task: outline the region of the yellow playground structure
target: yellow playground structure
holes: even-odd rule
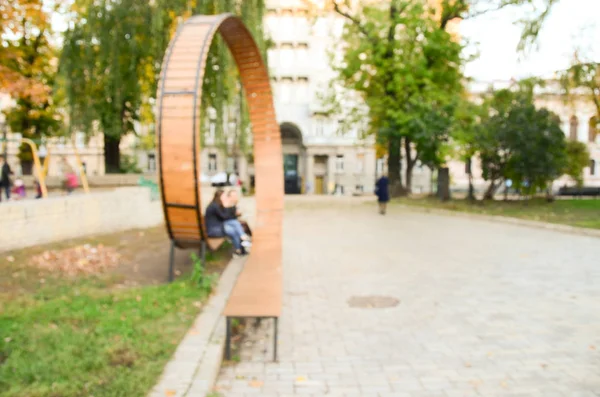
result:
[[[10,142],[14,142],[18,144],[26,144],[31,150],[33,159],[34,175],[40,186],[42,198],[46,198],[48,194],[46,183],[46,179],[50,162],[52,148],[60,144],[64,144],[64,142],[58,142],[58,138],[45,138],[36,142],[28,138],[21,137],[17,139],[13,138],[4,139],[0,137],[0,141],[3,145],[3,152],[5,152],[5,147]],[[89,193],[89,186],[86,174],[76,145],[71,138],[69,141],[72,146],[76,161],[82,186],[85,193]],[[44,158],[43,165],[40,159],[40,157]],[[40,152],[44,153],[40,156]]]

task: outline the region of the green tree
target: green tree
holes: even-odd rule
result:
[[[568,140],[566,144],[567,161],[564,173],[573,179],[577,186],[579,187],[583,186],[583,169],[589,165],[590,154],[586,144],[578,141]]]
[[[135,122],[140,120],[140,109],[144,99],[142,93],[142,81],[146,75],[146,68],[154,62],[151,56],[152,44],[152,8],[149,2],[136,0],[122,0],[116,1],[102,0],[95,2],[77,3],[79,13],[65,35],[65,43],[61,59],[61,70],[65,78],[67,95],[69,102],[71,127],[91,134],[95,132],[93,127],[95,121],[104,135],[105,170],[109,173],[120,172],[120,151],[119,147],[122,136],[134,132]]]
[[[61,100],[61,93],[56,88],[56,52],[51,43],[53,33],[49,19],[49,10],[45,10],[41,1],[14,2],[10,19],[3,28],[2,41],[0,48],[0,78],[6,78],[11,81],[0,84],[13,98],[16,104],[5,111],[7,121],[12,131],[21,133],[26,137],[36,139],[57,134],[61,131],[63,115],[58,111]],[[19,156],[23,163],[25,172],[27,172],[27,165],[32,159],[30,149],[26,144],[20,148]]]
[[[571,67],[565,71],[561,73],[560,79],[567,99],[574,100],[578,96],[582,96],[594,104],[596,111],[596,117],[591,122],[595,122],[594,129],[597,129],[600,124],[600,63],[594,62],[582,62],[576,57]],[[591,138],[595,141],[595,136]]]
[[[382,5],[365,4],[353,9],[348,5],[334,2],[334,10],[348,20],[341,45],[343,57],[334,67],[339,77],[338,81],[342,87],[359,95],[361,100],[355,106],[360,109],[366,103],[371,133],[376,135],[377,141],[388,148],[388,171],[394,196],[405,190],[410,191],[413,169],[418,161],[435,168],[444,161],[441,148],[447,144],[454,111],[462,91],[461,78],[461,45],[445,29],[449,21],[460,11],[446,9],[447,13],[440,19],[435,16],[436,11],[423,1],[395,0]],[[406,161],[406,185],[403,187],[400,165],[403,150]]]
[[[344,55],[342,61],[333,63],[342,87],[359,94],[361,100],[350,113],[357,115],[365,114],[364,103],[370,124],[369,132],[375,135],[379,145],[387,147],[389,176],[393,195],[402,192],[401,159],[404,151],[406,187],[410,190],[413,169],[418,161],[433,168],[443,164],[455,110],[463,89],[461,85],[461,45],[449,32],[454,21],[479,15],[513,5],[528,6],[533,11],[531,20],[527,20],[523,33],[523,41],[534,39],[540,31],[533,26],[541,26],[555,0],[543,0],[544,7],[539,8],[540,2],[533,0],[443,0],[439,2],[420,0],[390,0],[382,2],[359,2],[344,0],[333,0],[331,4],[333,10],[348,20],[340,47]],[[347,95],[338,92],[328,96],[329,100],[346,102]],[[357,118],[343,114],[346,122],[357,122]],[[332,106],[333,111],[339,110],[341,106]]]
[[[483,177],[490,184],[483,198],[492,199],[500,184],[509,179],[513,181],[513,186],[529,196],[539,190],[547,189],[551,182],[563,173],[567,161],[565,136],[560,127],[560,122],[557,116],[546,109],[536,109],[533,100],[534,81],[525,81],[519,87],[495,91],[487,101],[490,115],[482,121],[480,131],[476,139],[476,146],[481,160]]]
[[[458,158],[465,163],[469,183],[467,199],[472,202],[476,199],[474,189],[473,180],[472,163],[478,152],[478,141],[481,130],[481,122],[486,116],[485,112],[488,111],[488,107],[474,103],[467,98],[463,98],[459,103],[456,109],[454,121],[452,128],[452,140],[454,144],[454,151]]]
[[[68,79],[67,89],[72,126],[92,134],[96,132],[92,127],[96,122],[105,137],[105,163],[107,172],[118,172],[120,163],[119,142],[124,135],[135,133],[135,122],[153,125],[154,119],[153,109],[160,70],[165,50],[179,23],[193,14],[213,14],[232,12],[241,16],[254,34],[262,49],[266,52],[266,42],[262,29],[262,18],[265,7],[263,0],[218,0],[206,1],[184,0],[158,0],[154,2],[138,0],[77,0],[74,7],[75,17],[65,37],[65,46],[61,60],[61,70]],[[223,128],[227,107],[241,97],[235,66],[222,40],[217,38],[211,47],[207,62],[202,106],[203,126],[206,122],[207,108],[213,108],[217,113],[216,127],[219,142],[226,143]],[[241,136],[248,130],[249,121],[245,110],[237,124]],[[240,137],[240,142],[247,142],[247,136]],[[244,98],[238,108],[245,109]]]

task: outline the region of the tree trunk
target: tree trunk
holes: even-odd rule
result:
[[[474,192],[473,180],[472,171],[472,162],[471,158],[467,158],[466,165],[468,177],[468,193],[467,200],[472,202],[476,200]]]
[[[114,173],[120,173],[121,168],[120,167],[120,137],[114,137],[104,134],[104,151],[105,173],[109,174]]]
[[[404,144],[406,163],[406,188],[407,194],[412,193],[412,177],[414,166],[416,162],[412,157],[411,146],[411,142],[409,138],[404,138]]]
[[[472,174],[470,173],[468,177],[469,184],[468,191],[468,200],[471,201],[475,201],[476,199],[474,191],[473,178]]]
[[[492,181],[489,186],[484,195],[484,199],[487,200],[493,200],[495,193],[499,186],[499,184],[496,184],[495,181]]]
[[[405,195],[405,190],[402,183],[401,166],[401,138],[397,137],[389,137],[388,142],[388,168],[389,188],[389,192],[392,197],[397,197]]]

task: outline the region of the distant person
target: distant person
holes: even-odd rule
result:
[[[60,169],[61,167],[61,173],[63,177],[63,187],[68,195],[69,195],[76,189],[78,185],[77,176],[72,166],[70,165],[65,157],[62,157],[61,162]]]
[[[36,180],[34,181],[34,185],[36,192],[36,194],[35,199],[39,199],[42,198],[43,194],[42,193],[41,185],[38,180]]]
[[[16,200],[20,200],[26,198],[26,191],[24,183],[22,179],[19,178],[15,180],[13,190],[12,188],[12,193],[15,197]]]
[[[387,205],[389,201],[389,180],[386,173],[382,177],[377,180],[375,190],[375,194],[377,195],[379,206],[379,213],[382,215],[386,215]]]
[[[237,219],[232,218],[231,211],[226,208],[226,197],[222,189],[218,189],[215,193],[212,201],[206,209],[205,218],[205,222],[207,233],[209,237],[217,238],[226,236],[230,238],[234,247],[234,251],[235,255],[240,256],[247,254],[245,246],[249,246],[248,239],[241,225]]]
[[[307,181],[305,184],[305,193],[308,194],[312,194],[312,185],[310,181]]]
[[[0,158],[0,201],[2,201],[2,190],[4,191],[7,200],[10,200],[11,194],[11,181],[10,177],[13,173],[8,163],[3,155]]]
[[[243,220],[239,219],[242,215],[241,211],[239,210],[237,206],[239,202],[239,195],[237,190],[232,189],[227,192],[227,198],[228,208],[230,212],[231,219],[238,219],[239,222],[244,230],[245,234],[250,237],[252,236],[251,230],[247,222]]]

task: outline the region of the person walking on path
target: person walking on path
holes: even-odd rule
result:
[[[387,205],[389,201],[389,180],[386,174],[385,174],[377,180],[375,190],[375,194],[377,195],[379,206],[379,213],[382,215],[386,215]]]
[[[11,181],[10,177],[13,173],[9,165],[4,156],[0,156],[0,201],[2,201],[2,190],[4,191],[7,200],[10,200],[11,192]]]

